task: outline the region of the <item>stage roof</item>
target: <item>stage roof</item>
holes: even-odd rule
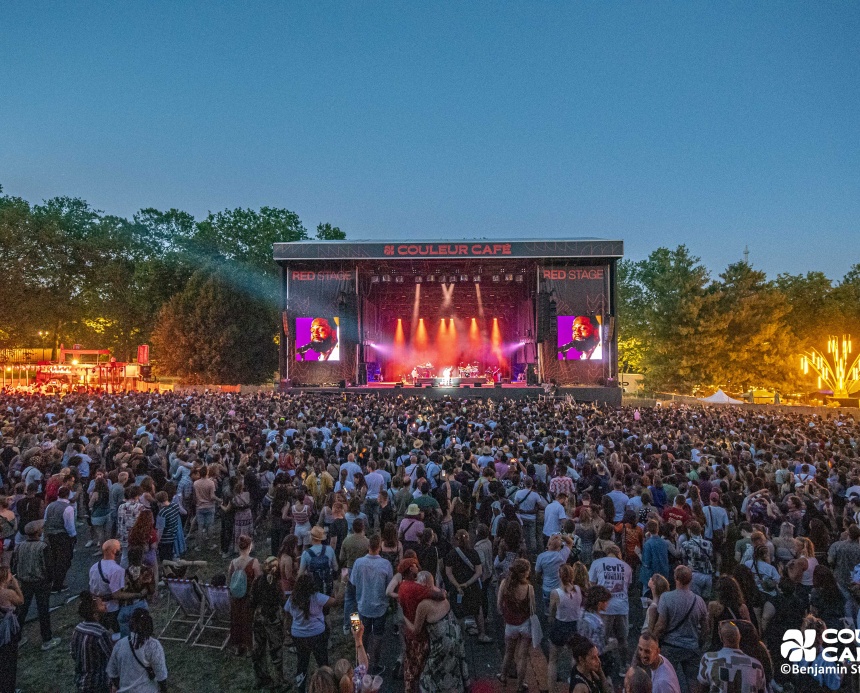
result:
[[[494,259],[507,258],[565,258],[574,259],[621,258],[623,254],[623,241],[592,238],[571,238],[565,239],[530,240],[524,239],[471,239],[446,242],[432,241],[388,241],[384,242],[367,240],[351,241],[303,241],[274,244],[274,261],[317,260],[431,259],[444,260],[454,258]]]

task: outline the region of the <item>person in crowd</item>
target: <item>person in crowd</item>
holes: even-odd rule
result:
[[[692,582],[691,589],[698,595],[704,599],[709,598],[712,592],[712,584],[714,571],[713,564],[713,544],[702,537],[702,526],[696,521],[691,521],[688,525],[687,530],[689,534],[689,538],[681,544],[683,562],[692,570]]]
[[[290,631],[297,653],[296,689],[300,693],[304,693],[306,689],[310,659],[312,654],[318,667],[328,666],[329,633],[325,617],[326,611],[339,604],[343,604],[343,582],[339,580],[333,597],[318,591],[316,582],[310,574],[304,573],[297,577],[293,591],[283,607],[292,619]]]
[[[598,648],[586,637],[576,634],[570,640],[571,655],[574,662],[570,677],[570,693],[613,693],[612,683],[604,673]]]
[[[236,654],[243,655],[251,651],[253,634],[253,612],[250,595],[251,587],[256,578],[262,575],[262,569],[258,560],[251,555],[254,549],[253,540],[249,535],[242,535],[238,542],[239,556],[231,561],[226,575],[230,598],[230,637],[229,644]]]
[[[612,596],[611,600],[602,614],[606,627],[606,637],[611,637],[617,639],[619,656],[622,662],[629,662],[627,639],[629,630],[629,597],[628,593],[633,579],[633,571],[630,565],[621,560],[621,549],[613,545],[608,548],[607,556],[594,561],[589,570],[589,579],[592,584],[602,586],[609,590]]]
[[[660,642],[649,632],[644,632],[640,635],[633,666],[641,667],[650,674],[652,689],[658,693],[681,693],[680,686],[677,675],[671,663],[660,654]]]
[[[144,564],[144,555],[140,546],[131,546],[128,552],[128,566],[125,571],[123,593],[123,597],[120,601],[120,607],[117,615],[120,635],[122,637],[128,636],[130,632],[130,620],[133,613],[139,609],[149,609],[148,602],[154,596],[156,589],[156,579],[152,568]]]
[[[57,493],[57,499],[46,507],[43,528],[49,551],[49,558],[52,569],[52,592],[57,593],[67,590],[66,577],[71,566],[77,537],[76,518],[76,508],[70,501],[70,490],[68,486],[61,486]]]
[[[764,693],[767,689],[767,682],[762,664],[756,659],[745,654],[740,648],[741,635],[737,625],[728,620],[719,625],[719,634],[722,648],[713,652],[705,653],[701,659],[697,680],[710,693],[728,693],[739,690],[751,693]]]
[[[21,588],[16,579],[7,566],[0,565],[0,693],[16,693],[19,643],[21,639],[21,629],[16,613],[25,600]]]
[[[130,619],[130,634],[115,644],[107,664],[107,674],[114,688],[120,691],[133,691],[137,693],[165,693],[168,689],[168,672],[164,651],[160,642],[154,636],[154,625],[149,611],[141,608],[134,611]]]
[[[525,679],[529,653],[532,644],[531,615],[535,613],[534,589],[530,583],[531,566],[526,559],[516,559],[511,567],[509,576],[501,581],[498,592],[497,606],[505,624],[505,650],[499,679],[504,685],[513,666],[515,671],[516,683],[516,690],[521,693],[525,690]]]
[[[558,657],[561,650],[566,647],[572,635],[577,632],[578,624],[582,614],[583,592],[581,588],[575,581],[576,574],[573,567],[565,563],[559,567],[559,586],[550,592],[549,603],[549,638],[548,681],[551,690],[555,688],[558,676]]]
[[[356,559],[349,573],[349,582],[354,586],[358,612],[365,632],[365,647],[369,657],[370,674],[381,675],[386,668],[379,665],[379,652],[385,633],[386,618],[388,607],[386,590],[394,575],[390,563],[380,556],[381,538],[377,533],[368,539],[368,554]]]
[[[75,664],[74,681],[77,693],[110,693],[110,682],[107,672],[107,665],[113,649],[111,634],[101,622],[106,610],[104,600],[86,590],[79,594],[78,605],[78,612],[81,622],[76,626],[71,638],[70,651]]]
[[[419,681],[419,688],[424,693],[464,693],[468,690],[469,682],[468,669],[465,657],[465,648],[461,630],[452,610],[449,600],[428,598],[420,602],[416,610],[414,621],[404,620],[405,626],[414,633],[426,631],[428,643],[428,654]],[[417,582],[428,588],[436,587],[432,575],[423,570],[417,577]]]
[[[279,560],[271,555],[264,563],[262,575],[255,578],[250,591],[250,607],[253,614],[253,640],[252,659],[255,678],[255,687],[260,688],[277,688],[283,684],[284,606],[286,600],[279,579]],[[271,674],[266,659],[267,653],[271,664]]]
[[[22,591],[24,601],[17,611],[18,623],[24,623],[34,598],[36,603],[43,651],[49,650],[60,644],[60,638],[53,636],[51,625],[50,600],[52,568],[48,546],[42,539],[42,521],[32,521],[25,528],[26,541],[16,546],[13,558],[12,567]]]
[[[674,573],[675,589],[662,595],[658,605],[658,619],[652,633],[661,644],[661,653],[670,663],[678,676],[682,691],[695,691],[701,651],[707,631],[707,607],[701,597],[692,590],[691,585],[693,577],[691,568],[684,565],[676,566]]]
[[[483,564],[479,555],[470,545],[469,532],[460,529],[456,535],[454,545],[445,558],[445,568],[447,580],[452,589],[450,596],[455,616],[462,622],[467,617],[475,618],[478,630],[478,641],[483,644],[493,642],[486,632],[485,619],[482,604],[482,592]]]

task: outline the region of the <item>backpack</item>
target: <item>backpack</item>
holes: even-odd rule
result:
[[[331,594],[332,584],[332,572],[325,546],[320,545],[320,551],[317,553],[312,552],[312,546],[304,551],[309,555],[308,572],[314,579],[317,591],[326,594]]]
[[[247,576],[244,569],[239,571],[235,571],[231,577],[228,589],[231,596],[236,599],[240,599],[245,597],[247,593]]]

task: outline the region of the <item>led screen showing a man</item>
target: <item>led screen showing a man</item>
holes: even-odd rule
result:
[[[298,317],[296,321],[296,361],[339,361],[339,317]]]
[[[601,320],[599,316],[557,316],[558,360],[602,360]]]

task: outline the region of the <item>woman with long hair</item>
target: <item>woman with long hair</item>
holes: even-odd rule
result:
[[[647,601],[648,605],[646,611],[644,622],[642,628],[642,632],[653,632],[657,622],[659,615],[658,611],[660,598],[663,594],[669,591],[670,587],[668,580],[662,574],[653,574],[649,580],[647,586],[650,591],[651,599]]]
[[[233,514],[233,534],[232,543],[234,551],[239,551],[239,538],[244,535],[252,536],[254,533],[254,521],[252,511],[252,501],[250,492],[245,489],[245,485],[243,479],[237,479],[234,486],[231,502]]]
[[[807,568],[804,572],[801,581],[800,588],[808,597],[813,587],[813,578],[815,568],[820,564],[816,556],[816,550],[812,541],[806,537],[800,537],[796,540],[798,556],[806,558],[807,562]]]
[[[845,614],[845,598],[839,588],[833,573],[831,569],[823,565],[819,565],[814,569],[813,580],[813,586],[810,597],[810,605],[813,614],[824,621],[828,628],[838,629],[842,627],[842,619]]]
[[[279,549],[278,554],[279,576],[281,588],[285,596],[289,596],[293,590],[295,581],[299,566],[299,559],[300,553],[298,545],[298,539],[293,533],[284,537]]]
[[[134,548],[140,549],[142,553],[142,565],[149,567],[152,571],[157,584],[158,581],[158,568],[157,551],[159,540],[158,533],[155,527],[153,514],[143,509],[138,516],[128,535],[128,548],[129,552]]]
[[[557,683],[557,668],[559,651],[566,646],[572,635],[576,633],[582,610],[583,591],[575,581],[575,571],[573,566],[563,564],[558,569],[561,586],[550,593],[549,608],[549,635],[548,682],[551,690],[555,690]]]
[[[751,570],[746,566],[741,564],[736,566],[732,572],[732,576],[736,581],[740,589],[745,604],[747,604],[750,620],[761,634],[760,621],[761,612],[764,605],[764,599],[755,582],[755,578]]]
[[[588,639],[580,635],[574,635],[570,642],[571,654],[575,664],[571,672],[569,689],[571,693],[611,693],[613,689],[611,683],[604,674],[598,648]]]
[[[750,611],[747,606],[740,586],[735,578],[724,575],[717,579],[715,586],[715,599],[708,604],[708,629],[711,635],[710,644],[710,651],[722,649],[722,644],[719,635],[719,623],[724,620],[731,619],[736,621],[740,620],[752,623]]]
[[[115,688],[125,691],[167,691],[167,680],[168,672],[163,648],[160,642],[153,637],[154,629],[152,618],[146,609],[136,609],[130,617],[130,635],[120,640],[114,647],[107,665],[107,674]]]
[[[531,570],[530,564],[527,559],[519,558],[514,560],[508,577],[502,580],[498,590],[497,605],[505,624],[505,650],[502,664],[498,679],[505,685],[512,665],[515,667],[516,689],[517,693],[526,693],[528,689],[524,683],[531,641],[531,624],[530,617],[534,610],[534,590],[529,581]]]
[[[252,622],[253,614],[250,603],[250,588],[254,580],[262,574],[262,569],[258,560],[251,556],[254,547],[252,537],[243,534],[238,541],[239,556],[231,561],[227,574],[227,583],[230,587],[230,645],[236,653],[241,656],[250,651],[252,644]],[[233,576],[239,572],[245,572],[245,590],[240,589],[241,579],[235,580],[237,584],[235,590]]]
[[[593,559],[593,549],[598,537],[599,524],[595,519],[591,507],[585,507],[580,510],[577,526],[574,532],[580,539],[580,559],[586,566],[590,565]]]
[[[399,540],[397,528],[394,523],[390,522],[383,527],[381,534],[381,538],[382,542],[380,550],[380,555],[388,561],[392,566],[392,570],[394,573],[403,557],[403,548],[402,544]]]
[[[310,536],[311,525],[310,518],[310,510],[305,502],[305,491],[297,488],[293,502],[288,506],[289,512],[289,517],[293,520],[292,532],[298,539],[299,546],[303,549],[310,545],[311,541]]]
[[[109,537],[108,524],[110,517],[109,490],[106,479],[101,475],[97,475],[94,484],[93,490],[89,495],[88,505],[90,510],[91,532],[92,541],[99,549],[97,555],[101,555],[101,546]]]
[[[296,578],[293,591],[286,603],[285,609],[293,619],[290,630],[297,652],[296,688],[301,693],[305,691],[308,669],[311,655],[313,655],[318,667],[328,666],[329,631],[325,619],[325,612],[333,606],[343,603],[343,581],[337,582],[338,588],[334,596],[330,597],[317,591],[316,583],[312,575],[305,573]]]

